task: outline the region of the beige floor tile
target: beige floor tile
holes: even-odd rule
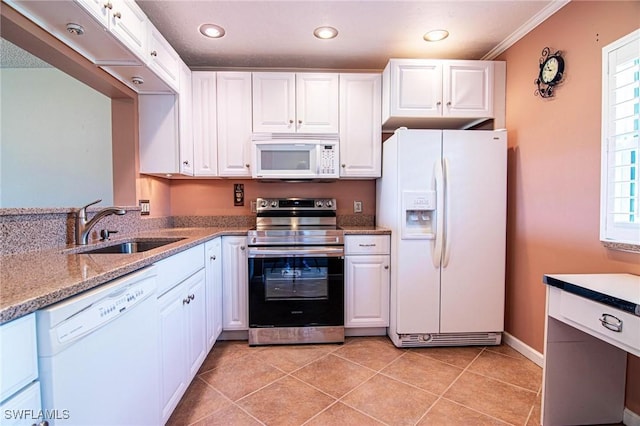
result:
[[[203,381],[196,377],[187,390],[185,394],[169,419],[166,425],[173,425],[178,426],[191,424],[200,419],[217,412],[232,405],[230,401],[217,391],[213,389]]]
[[[303,366],[324,356],[330,352],[336,349],[335,345],[284,345],[280,346],[270,346],[265,348],[260,354],[261,358],[275,367],[289,373]]]
[[[506,382],[514,385],[519,386],[537,393],[541,384],[542,376],[542,369],[537,365],[526,359],[521,359],[503,355],[499,353],[489,351],[485,351],[469,366],[470,371]]]
[[[232,400],[235,401],[283,376],[284,373],[262,360],[258,355],[251,354],[234,358],[220,367],[202,374],[199,377]]]
[[[382,425],[384,424],[358,411],[339,402],[338,402],[304,424],[304,426],[373,426]]]
[[[343,403],[359,410],[389,425],[414,425],[437,399],[435,395],[400,382],[380,374],[378,374],[341,399]]]
[[[254,354],[263,350],[263,347],[250,347],[246,341],[217,341],[209,353],[198,372],[200,374],[222,366],[236,359],[236,358],[250,354]]]
[[[382,369],[403,354],[406,350],[396,348],[386,336],[380,337],[363,337],[350,339],[341,347],[332,353],[336,355],[347,359],[377,371]]]
[[[483,347],[473,346],[467,347],[447,347],[425,348],[412,348],[410,352],[435,359],[464,369],[483,351]]]
[[[462,372],[462,369],[425,356],[421,356],[410,352],[408,352],[383,369],[381,373],[389,376],[403,382],[409,383],[434,394],[441,395]]]
[[[525,423],[536,398],[536,393],[483,376],[467,371],[461,376],[443,396],[460,404],[507,422],[521,425]]]
[[[270,425],[300,425],[335,402],[335,399],[290,376],[286,376],[264,388],[251,394],[237,402],[237,404],[263,423]]]
[[[375,372],[345,359],[330,354],[322,358],[309,364],[303,368],[293,373],[293,376],[337,398],[339,398],[356,387],[361,384],[375,374]]]
[[[263,424],[252,417],[236,405],[232,405],[219,411],[214,414],[203,419],[194,424],[194,426],[255,426]]]
[[[541,402],[539,398],[538,397],[530,414],[529,418],[526,424],[526,426],[540,426],[541,422]]]
[[[446,399],[439,399],[436,403],[422,419],[417,426],[425,426],[430,425],[437,426],[448,425],[481,426],[504,426],[509,424],[453,402]]]
[[[503,344],[495,346],[486,346],[484,350],[494,352],[504,355],[519,359],[527,359],[526,357],[511,347],[503,343]]]

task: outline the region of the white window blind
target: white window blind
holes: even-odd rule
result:
[[[640,29],[603,48],[602,65],[603,69],[602,148],[601,225],[600,235],[601,241],[636,245],[640,245],[640,74]]]

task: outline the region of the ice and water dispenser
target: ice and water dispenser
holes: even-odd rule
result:
[[[402,231],[401,239],[435,239],[436,205],[436,191],[430,190],[428,191],[403,191],[402,196]]]

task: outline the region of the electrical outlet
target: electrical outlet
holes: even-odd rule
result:
[[[354,201],[354,213],[362,213],[362,201]]]
[[[139,205],[141,209],[141,215],[150,215],[150,200],[139,200]]]

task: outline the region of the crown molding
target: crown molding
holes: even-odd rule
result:
[[[539,25],[559,10],[570,2],[570,0],[554,0],[536,14],[510,35],[481,58],[483,60],[493,60],[502,53]]]

